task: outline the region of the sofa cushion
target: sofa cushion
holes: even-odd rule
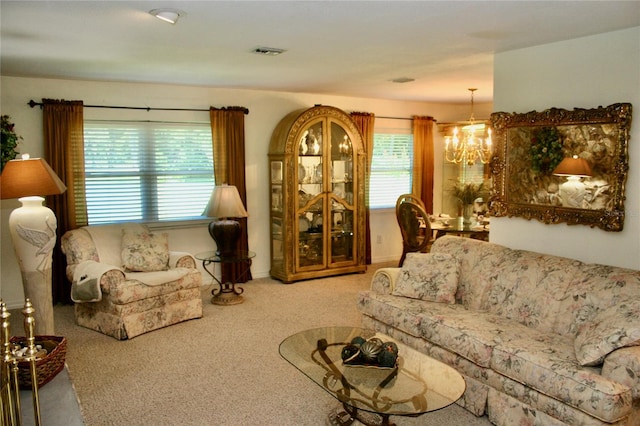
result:
[[[559,313],[560,302],[564,296],[572,278],[577,274],[580,262],[575,260],[541,254],[523,250],[510,250],[503,254],[501,271],[500,275],[491,287],[488,307],[489,311],[529,327],[546,332],[553,332],[556,319]]]
[[[139,223],[117,223],[119,224],[96,225],[82,227],[91,237],[99,259],[92,259],[100,262],[119,267],[122,267],[121,250],[122,252],[122,233],[124,229],[140,232],[148,232],[147,226]]]
[[[369,291],[360,293],[358,301],[358,307],[363,314],[368,315],[411,335],[429,340],[435,344],[450,350],[482,367],[489,367],[492,349],[496,339],[500,338],[503,327],[500,323],[505,320],[497,316],[467,311],[462,305],[441,303],[374,293]]]
[[[125,228],[122,232],[122,250],[121,255],[123,266],[127,271],[144,272],[162,271],[168,269],[169,256],[168,237],[168,233],[154,233],[133,231]]]
[[[582,326],[577,335],[574,344],[576,357],[581,365],[599,365],[609,353],[621,347],[634,346],[640,345],[640,299],[633,299],[611,307],[598,313],[591,322]]]
[[[503,255],[508,249],[499,245],[473,239],[453,236],[444,236],[436,240],[431,249],[430,253],[443,253],[448,254],[459,260],[459,280],[456,301],[463,304],[466,308],[476,310],[487,310],[489,293],[492,285],[499,278],[503,264],[502,259]]]
[[[628,387],[602,376],[598,368],[580,366],[575,357],[572,339],[552,333],[543,332],[515,323],[509,337],[494,346],[491,361],[491,368],[495,371],[542,393],[607,422],[617,421],[629,413],[632,407],[632,392]]]
[[[201,284],[201,275],[198,270],[179,268],[177,269],[182,269],[185,273],[182,277],[176,280],[157,285],[150,286],[136,279],[127,279],[118,283],[116,286],[112,286],[108,291],[104,291],[104,287],[102,285],[103,294],[108,294],[109,303],[116,305],[124,305],[141,301],[145,299],[170,294],[177,291],[194,288],[199,288]],[[126,274],[130,277],[139,273]]]
[[[502,392],[493,387],[489,389],[487,401],[487,410],[489,422],[498,426],[526,425],[563,426],[571,425],[592,426],[604,426],[605,424],[584,413],[557,400],[548,397],[543,394],[533,392],[525,386],[511,382],[507,392]],[[617,423],[609,426],[623,426]]]
[[[590,323],[598,313],[611,307],[630,299],[637,298],[640,293],[640,271],[613,266],[593,264],[583,264],[579,272],[575,274],[559,307],[560,314],[557,319],[554,331],[558,334],[569,334],[575,337],[583,325]]]
[[[429,301],[454,304],[459,275],[458,262],[452,255],[440,253],[408,253],[404,262],[392,293],[393,295],[407,297]]]

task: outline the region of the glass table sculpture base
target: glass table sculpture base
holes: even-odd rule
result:
[[[323,389],[342,403],[342,407],[328,414],[327,425],[340,425],[363,424],[368,426],[391,425],[389,416],[417,416],[446,407],[458,400],[464,392],[466,385],[461,375],[454,369],[391,338],[375,331],[354,327],[327,327],[303,331],[287,338],[281,343],[279,348],[281,356]],[[375,336],[385,342],[394,342],[398,348],[398,361],[397,368],[382,368],[367,366],[356,366],[342,364],[342,349],[358,336],[367,340]]]
[[[395,426],[395,424],[390,421],[388,415],[381,415],[354,409],[344,405],[330,412],[327,418],[326,426],[356,426],[360,425],[371,426]]]

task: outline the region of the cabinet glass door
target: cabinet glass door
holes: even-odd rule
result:
[[[270,161],[271,210],[272,244],[272,267],[282,269],[284,260],[283,219],[283,161]]]
[[[331,126],[330,173],[331,178],[330,207],[330,219],[331,235],[329,248],[331,263],[350,262],[354,260],[354,216],[355,206],[354,202],[353,147],[350,137],[342,126],[332,121]]]
[[[301,132],[301,136],[298,142],[297,175],[298,189],[297,194],[298,267],[306,269],[320,269],[326,265],[324,245],[324,184],[323,139],[326,133],[323,127],[323,120],[311,124]]]

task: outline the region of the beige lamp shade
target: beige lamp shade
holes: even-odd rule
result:
[[[244,207],[236,186],[224,184],[215,186],[208,204],[205,210],[204,215],[208,217],[223,218],[237,218],[248,217],[248,214]]]
[[[560,176],[572,176],[587,177],[592,176],[592,171],[588,163],[585,159],[579,158],[576,154],[575,156],[564,158],[559,165],[554,169],[553,174]]]
[[[17,159],[7,162],[0,178],[0,198],[5,199],[18,198],[30,196],[41,196],[61,194],[67,190],[66,186],[59,178],[44,159],[38,158],[27,158],[25,159]]]

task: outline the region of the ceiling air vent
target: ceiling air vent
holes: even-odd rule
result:
[[[287,50],[283,49],[267,47],[257,47],[253,49],[252,48],[251,52],[257,54],[269,56],[276,56],[281,54],[285,52]]]
[[[389,81],[396,83],[406,83],[415,81],[415,79],[407,77],[399,77],[391,80]]]

